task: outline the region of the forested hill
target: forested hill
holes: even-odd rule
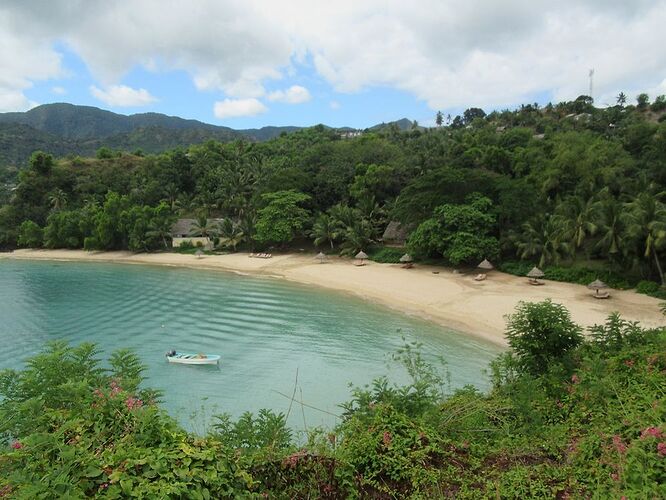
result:
[[[304,244],[305,237],[321,248],[351,254],[380,245],[389,221],[400,221],[408,234],[407,247],[415,258],[435,258],[451,265],[475,265],[486,257],[506,270],[523,274],[537,264],[549,278],[586,282],[599,278],[614,286],[628,286],[651,280],[646,286],[655,293],[666,280],[666,97],[640,97],[635,106],[619,99],[618,105],[598,110],[585,95],[576,100],[543,107],[527,105],[513,111],[487,113],[474,107],[439,127],[424,129],[413,124],[404,131],[397,122],[374,130],[341,132],[320,125],[262,141],[210,141],[199,128],[157,132],[149,127],[132,131],[132,148],[126,148],[119,135],[109,137],[93,159],[63,155],[69,144],[95,144],[94,140],[61,139],[54,154],[34,154],[27,169],[0,167],[0,248],[28,247],[152,250],[167,246],[170,222],[179,217],[201,217],[201,232],[219,236],[219,245],[253,249]],[[155,154],[129,154],[141,145],[141,134],[154,141],[159,135],[165,148],[172,139],[171,133],[193,145]],[[43,149],[53,135],[39,131],[37,146]],[[225,227],[206,227],[208,218],[224,218]],[[7,146],[20,147],[18,139]]]
[[[32,152],[38,149],[57,156],[75,155],[94,156],[99,147],[108,147],[124,151],[140,150],[145,153],[157,153],[178,147],[185,147],[211,140],[226,142],[241,139],[256,141],[270,140],[285,132],[294,132],[302,128],[293,126],[269,126],[256,129],[236,130],[229,128],[157,113],[147,113],[124,115],[88,106],[81,106],[64,103],[57,103],[38,106],[26,112],[0,113],[0,165],[25,165]],[[405,128],[405,123],[412,124],[409,120],[403,119],[397,122],[400,129]],[[374,128],[388,126],[381,123]]]

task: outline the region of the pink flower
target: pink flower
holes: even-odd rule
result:
[[[100,486],[100,489],[105,489],[109,487],[109,483],[107,481],[106,483],[102,483]]]
[[[616,473],[611,473],[611,477],[613,481],[618,481],[619,479],[619,475]]]
[[[143,403],[141,399],[135,398],[130,396],[126,399],[125,403],[129,411],[130,410],[131,410],[142,407]]]
[[[646,439],[652,437],[659,439],[662,438],[663,434],[661,430],[659,428],[655,427],[649,427],[645,429],[644,429],[641,434],[640,439]]]
[[[577,374],[573,374],[571,378],[571,382],[574,384],[578,384],[580,381],[579,376],[578,378]]]
[[[657,448],[658,454],[663,457],[666,457],[666,442],[660,442],[659,444],[658,442]]]
[[[98,388],[93,391],[93,392],[96,397],[100,398],[104,398],[104,393],[101,391],[102,390]]]
[[[612,439],[613,439],[613,443],[616,449],[619,454],[623,454],[625,453],[627,449],[627,445],[623,442],[621,437],[618,435],[614,435]]]
[[[391,444],[392,440],[392,436],[390,432],[386,431],[385,431],[383,435],[383,442],[386,447],[387,447]]]
[[[21,442],[17,440],[18,441],[13,442],[11,446],[11,448],[15,449],[16,450],[22,449],[24,446]]]
[[[631,367],[630,368],[634,366],[634,361],[630,359],[631,360],[625,360],[624,363],[627,367]]]

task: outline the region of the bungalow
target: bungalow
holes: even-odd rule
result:
[[[213,243],[212,238],[193,235],[196,233],[195,226],[197,219],[178,219],[171,227],[172,246],[176,248],[180,247],[183,243],[188,242],[194,246],[198,246],[208,250],[213,250]],[[208,219],[208,225],[215,225],[221,222],[224,219]]]

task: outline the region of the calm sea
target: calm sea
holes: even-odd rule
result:
[[[50,339],[66,339],[73,343],[93,341],[107,354],[120,347],[135,349],[147,367],[148,385],[164,390],[164,406],[188,428],[203,433],[212,414],[226,412],[238,417],[242,412],[269,408],[286,413],[290,405],[289,397],[295,392],[298,399],[314,407],[339,415],[339,403],[349,398],[349,384],[362,385],[383,374],[398,382],[407,380],[405,371],[390,358],[406,340],[421,342],[427,359],[445,358],[452,389],[469,383],[483,390],[489,386],[485,370],[490,360],[501,351],[493,345],[349,296],[269,278],[240,276],[230,273],[135,265],[0,260],[0,368],[19,368]],[[167,364],[164,354],[169,349],[222,355],[219,368]],[[294,403],[290,415],[290,424],[299,430],[319,425],[333,426],[336,417]]]

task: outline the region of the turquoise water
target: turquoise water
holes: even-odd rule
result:
[[[247,410],[255,412],[263,407],[286,412],[291,401],[279,393],[296,395],[306,403],[335,414],[341,412],[337,405],[349,398],[349,383],[364,384],[385,373],[398,382],[407,380],[403,369],[389,359],[402,344],[401,336],[422,342],[424,353],[432,357],[440,355],[446,360],[453,389],[470,383],[484,390],[489,385],[484,370],[500,349],[493,345],[349,296],[269,278],[239,276],[229,273],[149,266],[0,260],[0,368],[19,368],[49,340],[66,339],[74,343],[93,341],[107,354],[120,347],[133,348],[147,366],[148,385],[164,390],[164,406],[188,428],[203,432],[211,414],[225,412],[237,416]],[[220,367],[198,367],[168,364],[163,354],[171,348],[182,351],[215,353],[222,356]],[[334,416],[294,404],[289,423],[296,428],[335,424]]]

